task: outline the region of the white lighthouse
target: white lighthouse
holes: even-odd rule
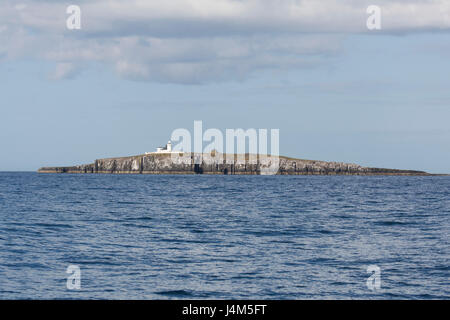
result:
[[[155,152],[146,152],[146,154],[163,153],[172,153],[172,144],[170,140],[169,140],[165,147],[158,147]]]

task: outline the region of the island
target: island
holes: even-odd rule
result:
[[[199,153],[177,153],[160,147],[157,152],[143,154],[135,156],[99,159],[90,164],[64,167],[45,167],[38,169],[39,173],[121,174],[199,174],[232,175],[336,175],[384,175],[419,176],[429,176],[434,175],[421,171],[364,167],[356,164],[299,159],[282,156],[274,157],[263,155],[249,155],[223,154],[216,152],[197,154]]]

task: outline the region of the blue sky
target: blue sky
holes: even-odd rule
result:
[[[239,24],[243,8],[237,13],[225,6],[232,0],[221,0],[222,8],[211,5],[201,12],[211,19],[198,19],[193,8],[186,28],[187,18],[161,4],[161,15],[134,12],[132,3],[124,14],[129,18],[108,29],[108,14],[93,6],[83,9],[83,1],[79,1],[84,17],[89,18],[90,9],[98,15],[99,23],[85,23],[80,31],[59,30],[59,22],[65,26],[65,5],[51,1],[24,1],[24,7],[7,9],[32,12],[15,17],[0,15],[0,116],[0,170],[35,170],[40,166],[89,163],[98,158],[139,154],[165,143],[175,128],[193,129],[193,120],[202,120],[205,128],[280,128],[280,154],[309,159],[352,162],[368,166],[423,170],[450,174],[450,86],[450,36],[447,31],[449,1],[410,1],[422,15],[416,21],[398,11],[398,19],[385,20],[386,27],[376,32],[363,31],[366,13],[362,10],[362,22],[354,25],[338,15],[333,27],[323,23],[326,10],[312,6],[312,17],[298,23],[304,32],[294,32],[295,24],[284,25],[274,18],[272,31],[258,23],[264,20],[268,9],[255,9],[255,22]],[[361,6],[354,1],[342,1],[348,10],[341,14],[351,19]],[[385,5],[386,17],[396,17],[396,8]],[[435,8],[445,9],[441,20],[433,20]],[[155,35],[139,19],[159,27]],[[55,22],[43,23],[55,13]],[[173,24],[184,26],[183,30],[172,29]],[[280,15],[291,11],[282,8]],[[203,29],[210,24],[209,34]],[[408,1],[396,1],[403,5]]]

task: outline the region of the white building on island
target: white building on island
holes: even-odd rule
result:
[[[165,147],[158,147],[155,152],[147,152],[144,154],[153,154],[170,153],[177,153],[172,151],[172,145],[170,140],[169,140]]]

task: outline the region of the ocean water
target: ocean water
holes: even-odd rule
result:
[[[427,299],[450,299],[449,235],[450,231],[450,177],[276,176],[60,175],[29,173],[0,173],[0,299]],[[67,289],[68,265],[77,265],[81,271],[79,291]],[[372,290],[367,286],[368,266],[379,266],[380,288]]]

